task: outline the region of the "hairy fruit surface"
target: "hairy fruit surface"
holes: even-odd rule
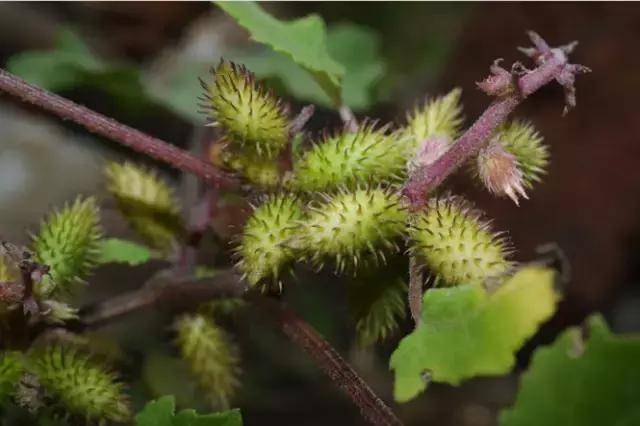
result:
[[[237,348],[227,335],[225,331],[211,320],[203,315],[184,315],[176,323],[177,337],[176,342],[180,350],[181,355],[188,365],[191,371],[212,404],[226,408],[229,406],[229,401],[240,385],[239,376],[240,372]]]
[[[354,188],[359,184],[383,181],[399,182],[403,179],[404,175],[407,152],[407,140],[398,132],[387,134],[388,126],[376,127],[374,122],[362,123],[356,132],[345,130],[318,143],[294,164],[294,173],[291,185],[293,189],[300,191],[327,191],[343,186]]]
[[[531,123],[519,120],[515,120],[503,126],[498,132],[497,137],[500,143],[505,150],[515,157],[520,171],[522,175],[522,183],[524,187],[530,189],[534,183],[538,182],[545,173],[545,169],[549,161],[549,154],[547,146],[543,142],[543,138],[536,130]]]
[[[65,410],[71,414],[91,420],[125,422],[131,417],[128,399],[123,392],[123,385],[117,381],[114,374],[107,371],[74,348],[69,348],[58,345],[50,345],[37,351],[31,356],[29,369],[34,372],[45,389],[54,396]]]
[[[65,206],[62,210],[54,212],[42,223],[39,231],[33,242],[33,246],[37,261],[49,267],[49,274],[44,276],[38,291],[41,295],[47,295],[53,292],[68,292],[73,284],[81,282],[95,265],[99,254],[99,241],[102,235],[102,229],[100,225],[99,211],[94,197],[84,198],[78,198],[73,204]]]
[[[159,250],[168,251],[173,245],[184,228],[179,213],[179,203],[170,187],[158,177],[156,173],[128,162],[108,164],[105,170],[108,191],[113,195],[117,202],[118,207],[133,229],[144,239],[146,243]]]
[[[434,136],[445,137],[452,143],[458,135],[463,120],[462,115],[462,106],[460,100],[462,91],[458,87],[445,95],[431,99],[427,99],[421,107],[416,107],[412,113],[408,114],[405,130],[411,137],[413,152],[416,152],[424,141]]]
[[[236,251],[240,258],[237,266],[245,276],[250,285],[254,286],[260,283],[275,283],[281,288],[282,271],[295,257],[293,248],[288,244],[296,232],[298,222],[305,216],[298,200],[292,195],[281,194],[272,196],[255,209],[253,213],[246,223]]]
[[[308,219],[302,222],[300,228],[296,233],[298,237],[297,242],[304,256],[320,267],[327,258],[334,259],[337,271],[342,272],[346,267],[355,268],[359,265],[361,256],[373,257],[375,261],[385,261],[385,251],[398,251],[396,240],[402,235],[405,228],[406,212],[397,194],[388,189],[379,188],[361,188],[351,191],[343,188],[336,194],[331,196],[327,195],[323,203],[311,203]]]
[[[483,221],[479,212],[473,209],[470,203],[460,197],[452,196],[446,198],[432,199],[426,208],[415,217],[409,231],[412,241],[411,254],[421,257],[434,277],[436,285],[486,284],[489,279],[499,279],[511,271],[513,264],[506,259],[510,250],[507,240],[491,232],[488,222]]]
[[[261,85],[256,82],[254,75],[243,66],[222,60],[216,69],[212,70],[213,82],[209,84],[202,83],[205,91],[203,108],[211,114],[212,125],[221,128],[231,142],[269,158],[273,158],[285,146],[289,139],[289,123],[285,106],[271,92],[267,92]]]
[[[4,403],[7,398],[11,397],[24,371],[24,367],[21,354],[18,352],[8,351],[0,353],[0,404]]]

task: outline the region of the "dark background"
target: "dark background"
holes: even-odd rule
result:
[[[495,219],[496,228],[509,229],[520,261],[535,259],[535,247],[548,242],[557,242],[569,259],[571,278],[558,313],[520,354],[520,368],[524,368],[534,345],[551,341],[564,327],[578,323],[591,312],[603,311],[615,331],[640,331],[640,108],[640,57],[636,51],[640,35],[640,7],[633,3],[525,3],[432,4],[394,3],[279,3],[264,6],[278,17],[297,17],[315,11],[329,23],[348,21],[369,27],[379,34],[388,71],[379,85],[387,91],[382,100],[364,114],[388,120],[402,118],[405,110],[429,93],[441,93],[456,85],[462,87],[467,124],[480,114],[490,100],[474,88],[495,58],[504,57],[507,63],[523,59],[515,47],[528,44],[524,30],[535,29],[552,44],[581,41],[571,60],[591,67],[594,73],[578,77],[578,107],[562,118],[562,90],[555,84],[545,87],[518,109],[516,116],[531,119],[550,145],[552,159],[548,175],[519,209],[506,199],[494,199],[463,176],[449,183],[454,191],[465,193]],[[101,192],[100,165],[103,159],[130,155],[103,141],[93,142],[82,131],[0,96],[0,233],[22,242],[51,205],[57,205],[80,192]],[[62,25],[71,25],[101,57],[120,59],[143,68],[177,42],[195,21],[209,15],[229,43],[242,43],[247,35],[208,3],[1,3],[0,8],[0,65],[20,51],[49,48]],[[242,348],[245,386],[235,403],[242,408],[246,424],[322,425],[363,423],[355,408],[293,347],[266,320],[250,309],[231,324]],[[349,359],[385,400],[391,400],[391,375],[387,370],[387,359],[398,338],[369,352],[356,349],[341,282],[329,274],[314,277],[302,270],[303,285],[294,286],[285,297]],[[182,382],[149,384],[152,376],[172,376],[170,337],[163,314],[145,313],[95,333],[110,348],[131,383],[136,404]],[[496,411],[512,403],[518,376],[472,380],[458,387],[435,385],[411,403],[393,407],[408,424],[494,425]],[[159,107],[140,114],[129,114],[98,90],[81,88],[64,93],[73,99],[186,148],[194,132],[190,123]],[[152,266],[134,269],[110,267],[97,272],[88,300],[138,286],[152,271]],[[316,128],[338,125],[337,115],[321,108],[310,125]],[[109,232],[127,234],[123,222],[107,209],[105,215]],[[226,258],[211,240],[208,248],[220,264]],[[109,346],[114,339],[122,344],[120,352]],[[178,401],[199,406],[187,395]],[[179,184],[180,178],[166,171]]]

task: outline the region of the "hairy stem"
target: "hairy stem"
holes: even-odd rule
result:
[[[410,312],[416,327],[420,324],[422,308],[423,286],[424,281],[420,263],[414,255],[411,255],[409,259],[409,282],[408,297]]]
[[[174,310],[186,310],[212,299],[230,297],[243,297],[247,287],[239,280],[239,276],[232,270],[218,272],[213,278],[198,279],[176,278],[173,271],[164,271],[147,282],[142,288],[129,292],[81,309],[79,322],[70,325],[71,329],[80,330],[98,327],[129,314],[151,308],[162,307],[169,307]]]
[[[403,191],[413,210],[418,210],[424,206],[429,195],[450,175],[480,151],[489,140],[493,133],[506,119],[511,112],[527,97],[554,79],[564,86],[567,105],[564,112],[575,104],[575,90],[573,83],[575,74],[589,71],[589,68],[568,63],[568,55],[577,43],[573,43],[557,48],[551,48],[536,34],[530,31],[529,35],[535,47],[521,50],[534,59],[538,66],[533,70],[527,70],[519,63],[515,63],[511,72],[501,68],[497,60],[491,68],[492,75],[478,86],[486,93],[497,97],[470,128],[460,137],[450,149],[433,163],[419,168],[411,175]]]
[[[267,308],[278,321],[281,329],[290,340],[305,351],[320,367],[339,388],[343,390],[360,409],[361,415],[373,425],[402,425],[401,421],[397,418],[391,410],[371,389],[355,371],[319,333],[293,311],[280,302],[273,300],[267,300],[265,304]]]
[[[233,270],[219,272],[215,277],[200,280],[176,279],[174,274],[170,273],[161,274],[148,282],[143,288],[120,295],[81,310],[79,322],[66,324],[68,329],[79,331],[99,327],[132,313],[148,309],[162,307],[174,310],[186,310],[212,299],[228,297],[242,297],[246,292],[246,287]],[[293,311],[282,303],[256,295],[255,301],[274,317],[279,327],[286,336],[312,358],[337,386],[345,392],[360,409],[364,418],[374,425],[402,425],[400,421],[386,404],[376,395],[356,372],[320,334]]]
[[[173,167],[196,175],[220,187],[234,187],[236,183],[235,179],[219,170],[215,167],[190,153],[159,139],[148,135],[64,98],[32,85],[0,68],[0,90],[54,114],[65,120],[70,120],[84,127],[91,132],[112,140],[158,160],[166,163]]]

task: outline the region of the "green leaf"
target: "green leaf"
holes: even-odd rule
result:
[[[382,77],[386,68],[386,63],[381,57],[379,52],[380,42],[376,33],[369,28],[349,23],[342,23],[328,28],[327,47],[330,54],[345,67],[345,73],[342,83],[342,94],[343,102],[354,110],[360,111],[369,107],[376,101],[375,90],[375,85]],[[327,107],[335,106],[329,97],[314,80],[311,76],[298,66],[289,56],[274,51],[265,51],[256,54],[231,56],[234,61],[245,64],[258,78],[275,80],[270,82],[275,86],[299,99]]]
[[[330,28],[327,42],[330,55],[344,66],[345,74],[342,83],[342,95],[345,104],[355,110],[362,110],[371,106],[375,100],[374,87],[382,78],[386,69],[386,64],[380,55],[380,40],[376,32],[366,27],[348,23],[341,23]]]
[[[50,51],[28,51],[12,56],[7,63],[8,70],[30,82],[46,89],[54,91],[65,90],[75,87],[79,81],[83,79],[86,72],[99,72],[104,70],[105,65],[91,54],[81,39],[69,29],[65,28],[58,33],[54,45],[55,49]]]
[[[257,4],[253,2],[217,2],[216,4],[231,16],[242,26],[248,30],[255,41],[271,46],[276,51],[288,55],[297,63],[308,71],[328,95],[336,106],[341,104],[341,79],[344,74],[344,67],[330,56],[327,47],[327,39],[324,21],[317,15],[313,14],[302,18],[287,22],[280,21],[267,13]]]
[[[589,317],[587,324],[588,341],[584,341],[579,327],[567,329],[551,346],[540,348],[534,353],[529,370],[522,375],[520,389],[513,407],[502,412],[499,421],[501,426],[543,425],[550,426],[598,426],[605,425],[628,426],[640,424],[640,352],[640,335],[622,336],[611,333],[600,314]]]
[[[173,396],[164,396],[156,400],[147,403],[141,412],[135,416],[135,426],[172,426],[173,422],[175,407],[175,400]]]
[[[515,360],[514,354],[527,339],[535,333],[539,326],[553,314],[559,297],[554,288],[554,273],[551,269],[535,266],[530,266],[522,269],[491,294],[478,285],[464,285],[456,287],[431,289],[425,293],[423,305],[422,324],[402,340],[390,359],[390,366],[395,372],[394,396],[398,402],[408,401],[425,389],[429,380],[457,385],[463,380],[479,375],[498,375],[506,373],[513,367]]]
[[[173,396],[165,396],[154,401],[148,402],[141,412],[135,416],[135,426],[242,426],[242,419],[239,409],[234,409],[216,413],[201,415],[190,409],[183,410],[175,414],[175,401]]]
[[[115,238],[104,239],[101,244],[100,249],[99,263],[126,263],[132,266],[140,265],[149,261],[152,256],[150,249],[142,245],[126,240]]]
[[[107,62],[94,55],[80,37],[69,28],[63,28],[57,35],[54,45],[54,49],[45,51],[29,51],[20,53],[13,56],[7,61],[7,69],[11,72],[34,84],[51,91],[60,92],[81,87],[90,87],[99,89],[117,101],[118,108],[123,109],[127,108],[131,113],[140,113],[154,104],[142,84],[139,70],[129,65],[113,62]]]

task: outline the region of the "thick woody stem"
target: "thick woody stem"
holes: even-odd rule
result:
[[[28,83],[16,76],[0,68],[0,90],[54,114],[65,120],[70,120],[84,127],[91,132],[119,143],[178,169],[194,174],[220,187],[236,187],[236,180],[219,170],[212,165],[186,151],[159,139],[150,136],[78,104]]]
[[[408,200],[412,209],[417,210],[424,206],[430,193],[463,164],[479,152],[488,142],[494,131],[523,100],[551,81],[555,80],[565,87],[566,103],[565,111],[575,105],[575,89],[573,85],[575,74],[590,71],[585,67],[569,63],[567,54],[575,47],[575,43],[557,48],[551,48],[536,34],[530,31],[529,35],[535,47],[528,49],[521,49],[524,53],[533,58],[538,67],[531,71],[527,70],[519,63],[515,63],[511,72],[500,67],[497,60],[491,68],[492,75],[478,85],[480,89],[497,98],[476,121],[456,142],[450,149],[433,163],[419,168],[413,172],[402,192]]]

